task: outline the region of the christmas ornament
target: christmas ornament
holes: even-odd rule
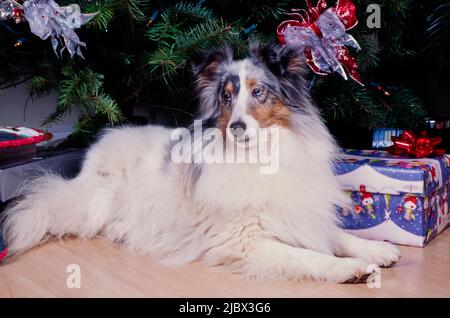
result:
[[[83,57],[79,46],[86,46],[85,43],[81,42],[74,30],[79,28],[93,18],[98,13],[88,14],[82,14],[79,5],[73,4],[67,6],[61,7],[53,0],[27,0],[22,3],[16,0],[0,0],[0,21],[4,20],[13,19],[18,23],[28,21],[32,33],[44,40],[50,37],[53,48],[57,55],[61,56],[63,51],[67,49],[71,57],[77,54]],[[19,40],[15,46],[19,46],[22,44]],[[58,52],[59,46],[63,47]]]
[[[293,19],[282,22],[277,29],[277,35],[281,44],[294,47],[303,52],[307,60],[309,67],[317,74],[322,75],[326,75],[333,72],[337,73],[345,79],[351,78],[361,85],[363,85],[360,75],[357,70],[357,65],[356,60],[350,53],[346,46],[352,47],[358,50],[361,49],[357,41],[346,32],[356,26],[358,22],[356,11],[356,6],[349,0],[338,0],[336,6],[327,9],[327,5],[326,0],[319,0],[317,6],[313,7],[309,0],[306,0],[308,10],[300,9],[289,14]]]
[[[21,22],[25,21],[22,5],[23,0],[0,0],[0,21],[4,20],[13,19],[14,19],[17,24]]]
[[[439,137],[430,138],[432,137],[427,137],[426,131],[424,131],[418,136],[414,134],[411,130],[407,130],[402,133],[399,137],[392,136],[393,146],[386,149],[392,154],[397,155],[410,155],[419,158],[430,156],[439,156],[445,154],[445,149],[439,149],[435,147],[443,140]]]
[[[13,16],[13,12],[14,6],[13,2],[12,2],[8,0],[0,0],[0,21],[5,20],[11,19]]]
[[[83,58],[81,51],[80,46],[86,47],[85,43],[81,42],[74,30],[79,28],[93,18],[97,14],[82,14],[79,5],[73,4],[67,6],[61,7],[53,0],[27,0],[23,5],[24,15],[30,26],[31,32],[38,36],[44,40],[50,37],[53,48],[55,52],[58,56],[62,56],[62,53],[66,48],[72,58],[76,54]],[[62,46],[58,55],[58,46]]]
[[[18,24],[25,21],[24,12],[25,11],[21,8],[13,8],[12,13],[12,17],[15,21],[17,25]]]

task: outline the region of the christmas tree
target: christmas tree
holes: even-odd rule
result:
[[[86,0],[76,2],[84,13],[98,13],[76,32],[87,48],[81,48],[84,59],[77,55],[72,58],[65,52],[60,59],[56,55],[49,40],[43,41],[32,33],[27,22],[15,24],[14,19],[0,19],[0,91],[23,82],[28,83],[30,100],[52,93],[59,95],[57,104],[43,125],[48,126],[56,122],[68,112],[76,110],[82,114],[76,132],[92,137],[102,126],[141,122],[132,112],[136,107],[148,109],[151,122],[163,122],[170,125],[185,125],[193,118],[196,107],[196,98],[192,91],[192,76],[190,70],[190,61],[204,50],[227,43],[233,48],[236,57],[246,56],[249,38],[264,42],[276,40],[276,25],[288,18],[285,14],[293,8],[305,8],[303,1],[244,0],[152,1],[148,0]],[[426,113],[421,98],[421,86],[413,78],[423,61],[432,61],[429,67],[448,70],[449,2],[434,0],[425,2],[418,0],[381,0],[377,1],[353,0],[358,9],[359,25],[350,31],[363,49],[352,53],[357,56],[358,67],[363,79],[364,88],[350,80],[346,81],[335,75],[323,77],[310,75],[312,94],[328,123],[355,123],[364,127],[387,126],[410,128],[421,124]],[[368,28],[366,21],[369,15],[366,10],[369,4],[380,4],[381,11],[380,28]],[[67,6],[75,1],[57,0],[59,6]],[[329,7],[336,1],[329,0]],[[0,0],[4,4],[11,1]]]

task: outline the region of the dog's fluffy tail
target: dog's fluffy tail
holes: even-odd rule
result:
[[[23,189],[21,198],[9,206],[0,216],[1,232],[8,246],[9,256],[20,253],[47,240],[52,237],[61,237],[67,234],[74,234],[86,237],[95,235],[99,229],[99,225],[88,221],[88,210],[91,203],[80,179],[66,180],[61,177],[49,174],[35,179]]]

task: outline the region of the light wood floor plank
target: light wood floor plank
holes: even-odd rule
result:
[[[418,248],[401,246],[402,258],[394,268],[382,270],[381,289],[370,289],[365,284],[355,285],[340,285],[329,283],[317,283],[309,281],[299,282],[269,282],[259,283],[245,280],[238,276],[212,271],[197,263],[175,268],[169,268],[153,263],[149,257],[133,255],[120,248],[102,240],[83,241],[75,239],[47,243],[15,259],[0,264],[0,297],[450,297],[450,231],[448,229],[424,248]],[[66,285],[68,274],[65,270],[69,264],[78,264],[81,268],[81,289],[69,289]]]

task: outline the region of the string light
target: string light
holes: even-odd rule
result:
[[[370,84],[370,86],[374,87],[376,89],[386,96],[390,96],[391,94],[388,90],[384,88],[380,85],[375,82],[372,81]]]
[[[252,24],[252,25],[242,30],[243,34],[247,35],[251,33],[255,30],[256,30],[257,26],[257,24]]]
[[[147,27],[151,25],[154,21],[155,20],[156,20],[159,15],[160,11],[158,9],[154,11],[151,16],[147,24]]]
[[[21,47],[27,40],[27,38],[23,37],[18,40],[17,41],[14,45],[14,47]]]
[[[160,14],[160,10],[159,9],[155,9],[157,10],[154,10],[147,23],[147,27],[148,27],[153,24],[153,22],[157,19]],[[196,6],[199,7],[203,6],[206,1],[207,0],[199,0],[198,2],[197,0]]]

